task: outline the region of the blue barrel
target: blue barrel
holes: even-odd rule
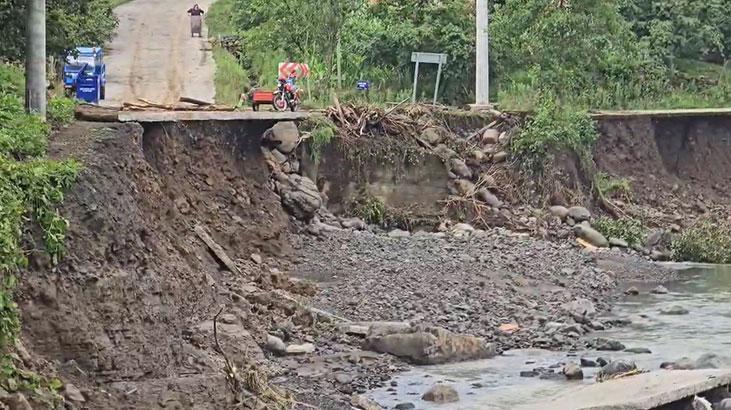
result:
[[[100,76],[96,75],[80,75],[77,79],[76,92],[77,98],[86,102],[91,103],[98,104],[100,97],[100,91],[101,87],[100,82]]]

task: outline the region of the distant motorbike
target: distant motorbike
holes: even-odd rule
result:
[[[273,106],[278,111],[284,111],[289,110],[295,112],[300,103],[300,94],[299,90],[295,90],[293,86],[284,78],[280,78],[278,86],[273,95]]]

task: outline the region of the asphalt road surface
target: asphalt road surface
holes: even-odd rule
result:
[[[214,80],[215,66],[210,45],[207,39],[207,28],[204,19],[202,38],[191,36],[190,19],[186,11],[193,5],[175,0],[135,0],[119,6],[115,11],[120,21],[117,35],[107,48],[105,59],[107,67],[106,105],[118,106],[127,101],[132,103],[140,97],[162,103],[173,103],[182,95],[212,102],[215,95]],[[199,6],[206,12],[214,0],[198,0]]]

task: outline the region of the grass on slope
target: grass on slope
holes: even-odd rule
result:
[[[215,101],[220,104],[232,105],[236,105],[239,101],[241,93],[248,89],[248,73],[241,65],[234,56],[219,45],[214,45],[213,56],[216,63],[216,72],[214,78],[216,92]],[[234,4],[232,0],[217,0],[210,8],[207,12],[206,23],[208,27],[209,36],[214,38],[234,33],[233,22],[231,21],[232,11]]]

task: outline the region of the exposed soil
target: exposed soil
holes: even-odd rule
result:
[[[221,305],[225,307],[219,330],[222,346],[240,368],[264,361],[259,345],[274,318],[292,315],[294,307],[266,299],[267,291],[244,291],[241,286],[253,284],[261,289],[286,288],[307,293],[307,288],[289,282],[275,271],[277,258],[288,253],[289,218],[281,209],[279,198],[267,188],[268,172],[258,152],[258,138],[248,139],[212,125],[205,129],[170,126],[152,129],[145,133],[139,125],[102,125],[77,123],[52,140],[51,155],[60,158],[74,157],[84,162],[85,168],[72,192],[66,198],[63,214],[69,218],[68,255],[59,266],[52,268],[42,256],[33,257],[31,269],[23,274],[18,300],[22,310],[23,339],[31,352],[57,366],[61,377],[81,387],[90,408],[227,408],[229,398],[222,375],[222,357],[213,350],[212,319]],[[232,274],[219,263],[192,230],[199,223],[236,263],[243,274]],[[272,263],[258,265],[249,258],[252,253],[260,253]]]
[[[731,133],[731,120],[721,117],[691,117],[687,118],[641,118],[603,121],[599,123],[602,135],[595,149],[595,159],[599,169],[614,177],[629,179],[634,203],[627,206],[628,211],[655,226],[666,228],[673,223],[686,228],[698,218],[720,217],[727,218],[731,200],[728,193],[731,188]]]

